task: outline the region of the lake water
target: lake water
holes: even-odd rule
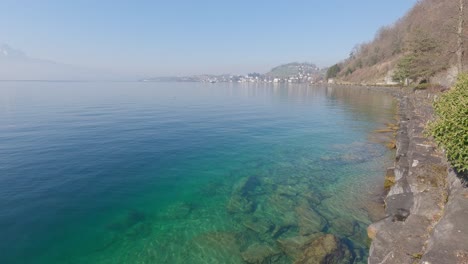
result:
[[[292,263],[292,257],[285,254],[280,242],[293,238],[328,233],[336,235],[350,250],[355,263],[365,263],[369,244],[365,229],[378,210],[377,197],[382,188],[385,169],[392,163],[393,155],[371,131],[384,127],[394,116],[395,104],[390,96],[358,88],[332,88],[301,85],[170,83],[66,82],[0,82],[0,263],[242,263],[249,249],[267,247],[276,263]]]

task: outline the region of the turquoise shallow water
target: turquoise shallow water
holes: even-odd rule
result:
[[[335,234],[350,248],[355,263],[365,263],[368,247],[365,229],[375,212],[375,199],[381,188],[384,170],[391,162],[393,154],[370,132],[393,119],[394,103],[391,97],[364,89],[313,87],[302,85],[263,85],[176,83],[84,83],[62,82],[0,82],[0,89],[0,263],[244,263],[246,252],[255,245],[266,246],[276,253],[271,262],[290,263],[294,260],[280,248],[281,242],[293,237],[327,233]]]

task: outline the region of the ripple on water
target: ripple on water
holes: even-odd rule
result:
[[[244,86],[183,84],[112,84],[112,90],[99,96],[97,84],[44,84],[37,84],[44,93],[49,89],[61,100],[52,100],[41,93],[18,95],[18,111],[10,110],[0,122],[0,187],[0,212],[0,230],[6,241],[0,243],[0,251],[7,252],[6,262],[17,263],[290,263],[312,256],[316,258],[329,254],[345,262],[366,263],[368,246],[365,228],[371,221],[381,216],[381,205],[375,190],[381,183],[378,178],[391,158],[391,153],[374,137],[369,138],[368,132],[377,129],[386,117],[391,117],[391,100],[368,92],[341,91],[337,88],[298,86]],[[32,105],[28,100],[41,103]]]

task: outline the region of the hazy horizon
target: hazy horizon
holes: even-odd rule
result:
[[[325,2],[298,1],[279,3],[237,1],[233,2],[205,1],[194,3],[186,1],[170,2],[141,1],[137,4],[129,1],[88,1],[72,2],[50,1],[3,1],[5,7],[0,12],[0,44],[8,45],[12,51],[19,51],[14,57],[0,54],[1,79],[29,79],[21,76],[63,79],[122,79],[163,76],[175,76],[205,74],[244,74],[250,72],[266,72],[276,65],[292,62],[310,62],[324,68],[346,58],[356,44],[371,40],[379,28],[393,23],[413,6],[416,0],[407,1],[403,0],[378,2],[369,0],[357,2],[334,0]]]

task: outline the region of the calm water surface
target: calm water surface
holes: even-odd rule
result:
[[[356,263],[365,263],[368,246],[365,229],[371,221],[374,195],[380,188],[385,167],[391,163],[393,154],[369,133],[393,118],[394,103],[390,97],[364,89],[313,87],[302,85],[258,85],[175,83],[132,83],[0,82],[0,263],[243,263],[242,254],[253,245],[268,245],[275,253],[277,263],[292,263],[291,259],[281,252],[278,242],[292,237],[322,233],[336,234],[352,251]]]

